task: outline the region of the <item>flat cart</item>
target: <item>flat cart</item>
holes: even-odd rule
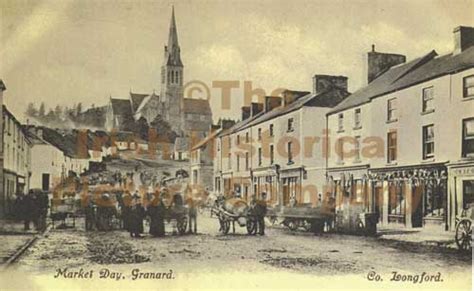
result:
[[[325,225],[331,225],[335,217],[334,213],[331,208],[320,206],[316,207],[304,206],[300,206],[296,207],[279,207],[269,208],[268,212],[268,216],[271,222],[275,223],[278,219],[282,225],[293,231],[300,229],[307,231],[311,231],[315,233],[323,232]]]
[[[169,201],[170,194],[164,191],[163,195],[165,207],[164,217],[165,221],[169,223],[174,220],[176,222],[176,226],[179,234],[181,235],[185,234],[187,228],[188,222],[189,209],[184,203],[183,197],[181,193],[175,193],[172,197],[171,201]]]
[[[456,221],[455,240],[457,245],[460,250],[467,251],[472,250],[472,223],[474,219],[474,205],[471,204],[464,208],[460,216],[456,217]]]
[[[256,234],[257,228],[256,217],[253,211],[247,204],[244,200],[237,198],[231,198],[221,202],[217,202],[211,209],[211,214],[216,216],[219,219],[220,230],[224,235],[229,234],[231,223],[233,227],[233,232],[235,232],[235,222],[237,222],[240,227],[246,227],[248,234]]]

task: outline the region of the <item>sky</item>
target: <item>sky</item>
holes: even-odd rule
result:
[[[244,81],[250,81],[253,89],[261,87],[269,96],[273,90],[280,88],[311,91],[313,74],[346,75],[349,79],[349,90],[354,91],[366,84],[367,74],[366,56],[373,43],[377,51],[405,54],[408,60],[418,57],[434,49],[441,55],[451,52],[453,45],[453,29],[460,25],[474,26],[474,0],[399,0],[395,1],[327,0],[273,0],[220,0],[147,1],[91,0],[72,1],[66,0],[0,0],[0,75],[7,87],[3,102],[21,121],[28,103],[69,106],[81,101],[84,107],[105,105],[110,97],[127,98],[130,91],[141,93],[160,92],[160,71],[167,39],[172,7],[174,4],[185,82],[199,80],[210,89],[210,95],[193,91],[192,98],[210,98],[214,121],[221,117],[239,118],[244,94]],[[223,110],[221,89],[213,87],[213,81],[233,81],[240,86],[232,90],[230,108]]]

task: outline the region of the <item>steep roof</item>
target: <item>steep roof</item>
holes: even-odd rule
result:
[[[62,134],[55,130],[50,128],[44,127],[39,127],[43,131],[42,135],[42,139],[46,141],[62,151],[66,156],[73,158],[80,158],[84,159],[90,157],[87,152],[79,153],[79,147],[77,143],[77,135],[73,133],[67,134]]]
[[[404,64],[393,67],[378,77],[366,86],[358,90],[348,97],[338,105],[331,110],[328,115],[336,113],[346,109],[361,105],[368,102],[372,99],[380,96],[386,94],[403,89],[428,80],[474,67],[474,45],[461,53],[456,55],[450,54],[438,57],[434,50],[421,57]]]
[[[184,113],[192,113],[206,115],[212,115],[212,112],[208,100],[204,99],[198,99],[184,98],[183,101],[183,109]]]
[[[110,100],[112,107],[113,113],[116,115],[128,115],[132,114],[132,111],[131,104],[130,100],[124,99],[119,99],[111,98]]]
[[[153,93],[150,95],[148,95],[144,98],[139,106],[135,111],[135,113],[140,112],[150,101],[154,99],[159,100],[159,96]]]
[[[130,92],[130,96],[131,106],[133,111],[136,111],[142,102],[149,94],[139,94]]]

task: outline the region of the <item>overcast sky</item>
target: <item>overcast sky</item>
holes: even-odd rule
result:
[[[160,89],[160,67],[163,60],[163,50],[167,37],[172,5],[175,6],[178,34],[185,71],[185,81],[201,80],[211,88],[212,80],[235,80],[241,82],[241,89],[233,91],[231,110],[221,110],[219,89],[211,90],[214,119],[223,116],[238,117],[242,102],[243,80],[251,80],[254,87],[263,88],[269,94],[275,88],[286,88],[300,90],[311,90],[311,77],[315,74],[335,74],[349,76],[349,88],[352,92],[366,83],[366,54],[374,43],[377,51],[401,53],[412,59],[435,49],[439,54],[450,53],[453,42],[452,29],[459,25],[474,26],[474,0],[416,1],[337,1],[333,0],[291,1],[203,1],[114,1],[110,0],[50,1],[0,0],[0,76],[6,84],[5,103],[20,119],[29,102],[44,102],[51,107],[57,104],[68,106],[80,101],[86,106],[107,104],[109,96],[127,98],[129,90],[140,93]]]

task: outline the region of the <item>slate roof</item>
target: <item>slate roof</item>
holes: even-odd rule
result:
[[[208,100],[204,99],[198,99],[184,98],[183,101],[183,109],[184,113],[190,113],[206,115],[212,115],[212,112]]]
[[[146,105],[150,100],[155,99],[159,100],[159,96],[152,93],[152,94],[147,96],[143,99],[142,100],[141,104],[139,106],[135,111],[137,113],[141,111]]]
[[[110,100],[112,107],[113,113],[116,115],[131,115],[132,113],[131,103],[130,100],[124,99],[119,99],[111,98]]]
[[[130,98],[132,110],[135,112],[139,107],[140,105],[147,96],[149,96],[149,94],[139,94],[130,92]]]
[[[55,130],[50,128],[44,127],[39,127],[43,132],[42,139],[59,149],[67,156],[73,158],[90,158],[89,154],[87,153],[80,154],[78,151],[79,147],[77,143],[77,136],[74,134],[62,134]]]
[[[278,107],[254,119],[238,129],[244,129],[250,127],[291,112],[299,109],[304,106],[319,107],[332,107],[336,105],[347,96],[350,94],[344,89],[340,88],[332,88],[332,89],[325,91],[315,95],[311,93],[301,97],[297,99],[288,105],[284,106]]]
[[[474,67],[474,46],[456,55],[450,54],[438,57],[437,53],[434,50],[421,57],[404,64],[393,67],[378,77],[366,86],[358,90],[348,97],[338,105],[333,108],[328,114],[329,115],[354,107],[361,105],[368,102],[372,99],[389,93],[403,89],[428,80]]]

